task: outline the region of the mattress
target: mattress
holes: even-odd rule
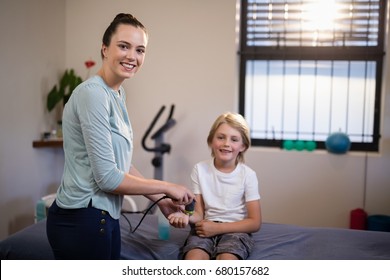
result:
[[[253,234],[255,245],[254,249],[249,258],[253,260],[390,260],[390,232],[356,230],[335,228],[305,227],[285,224],[263,223],[260,231]],[[133,229],[137,226],[143,216],[139,214],[124,214],[120,220],[122,244],[121,259],[132,260],[173,260],[181,258],[181,248],[189,232],[189,227],[184,229],[170,228],[170,235],[168,240],[160,240],[158,236],[156,215],[147,215],[136,231],[132,233]],[[46,236],[46,220],[44,219],[8,237],[0,242],[0,259],[28,260],[32,259],[49,260],[54,258]]]

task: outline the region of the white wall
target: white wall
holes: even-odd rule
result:
[[[2,213],[0,225],[0,239],[33,222],[34,205],[38,198],[55,190],[61,176],[63,157],[62,151],[55,149],[33,149],[30,142],[38,137],[40,132],[48,128],[55,118],[45,112],[44,104],[47,92],[65,67],[72,67],[83,77],[87,75],[83,62],[91,58],[99,63],[92,70],[97,71],[100,62],[100,48],[102,33],[117,12],[131,12],[142,21],[149,30],[150,39],[144,68],[132,79],[125,83],[128,99],[128,109],[135,132],[135,148],[134,163],[146,177],[153,177],[153,169],[151,164],[152,154],[144,151],[140,145],[143,133],[162,105],[176,104],[175,118],[178,124],[165,135],[166,141],[172,145],[172,153],[164,157],[165,179],[189,185],[189,174],[194,163],[210,156],[205,140],[209,129],[216,116],[227,110],[237,110],[237,67],[235,23],[236,0],[147,0],[143,1],[125,0],[110,1],[94,0],[37,0],[33,1],[11,0],[0,0],[0,36],[8,39],[0,41],[0,80],[4,98],[0,105],[1,140],[0,145],[0,209]],[[262,197],[263,217],[265,221],[315,226],[349,227],[349,210],[364,206],[370,214],[390,214],[390,94],[386,90],[383,114],[382,149],[380,154],[368,154],[367,159],[367,172],[365,176],[365,154],[359,153],[337,156],[321,151],[312,152],[286,152],[278,149],[252,148],[247,153],[247,163],[258,172]],[[390,80],[388,73],[385,80]],[[166,111],[163,120],[168,116]]]
[[[12,0],[0,0],[0,81],[1,89],[0,118],[0,239],[34,222],[34,209],[36,201],[46,194],[55,190],[58,184],[63,166],[63,152],[60,150],[32,149],[32,140],[39,138],[40,132],[50,129],[52,116],[45,111],[45,101],[47,93],[55,82],[59,73],[63,69],[65,62],[65,0],[42,0],[34,1]]]

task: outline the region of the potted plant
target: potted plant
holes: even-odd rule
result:
[[[71,70],[66,70],[60,80],[59,85],[54,85],[47,97],[47,108],[49,112],[53,110],[56,105],[62,100],[64,106],[70,97],[73,91],[82,81],[81,77],[76,75],[73,69],[69,69]]]
[[[46,106],[49,112],[53,110],[56,105],[62,100],[64,106],[68,101],[74,89],[83,81],[81,77],[75,74],[75,71],[72,69],[70,69],[65,71],[59,82],[59,85],[54,85],[47,97],[47,102]],[[88,76],[90,70],[96,63],[92,60],[85,61],[85,65],[88,70]]]

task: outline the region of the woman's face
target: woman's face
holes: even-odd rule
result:
[[[145,56],[145,52],[147,43],[147,36],[143,30],[127,24],[119,24],[116,31],[112,36],[111,41],[109,46],[103,45],[102,49],[104,57],[103,62],[107,71],[108,68],[110,76],[117,80],[122,80],[133,77],[135,74],[143,64]]]

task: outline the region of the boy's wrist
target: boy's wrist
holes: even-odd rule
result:
[[[184,214],[188,215],[190,218],[194,213],[194,211],[184,210]]]

